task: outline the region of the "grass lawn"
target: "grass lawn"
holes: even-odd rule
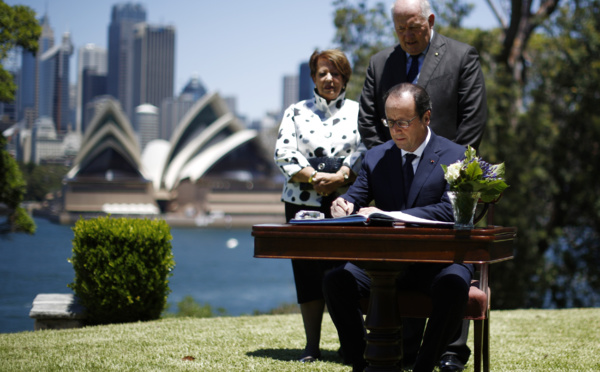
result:
[[[56,330],[0,334],[0,371],[351,371],[350,367],[342,365],[337,353],[339,345],[334,327],[328,315],[324,317],[322,339],[323,361],[305,365],[295,361],[304,347],[304,334],[300,314],[277,315],[204,318],[169,318],[156,321],[81,328],[72,330]],[[593,309],[491,311],[491,371],[600,371],[600,309]],[[473,371],[472,365],[467,365],[467,371]],[[468,345],[473,345],[471,333]]]

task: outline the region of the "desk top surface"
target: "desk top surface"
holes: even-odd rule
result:
[[[343,226],[321,225],[256,225],[251,229],[255,240],[255,257],[266,258],[332,259],[341,260],[409,262],[445,262],[490,263],[507,260],[513,258],[513,242],[516,237],[516,228],[512,227],[493,226],[464,231],[447,228],[415,227]]]

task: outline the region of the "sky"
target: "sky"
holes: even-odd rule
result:
[[[134,2],[144,4],[148,23],[176,26],[176,41],[175,96],[179,93],[192,76],[197,75],[209,92],[217,92],[223,97],[237,97],[237,112],[251,120],[260,119],[268,111],[280,111],[282,104],[283,76],[298,74],[299,65],[308,59],[314,50],[334,47],[333,0],[225,0],[143,0]],[[55,43],[59,43],[63,34],[68,31],[75,49],[71,62],[71,83],[74,84],[78,50],[90,42],[104,48],[108,47],[108,30],[112,5],[126,1],[100,0],[3,0],[9,5],[21,4],[31,7],[40,17],[47,12],[50,24],[54,31]],[[463,26],[484,28],[497,26],[487,5],[478,1],[473,12]],[[393,0],[384,0],[391,5]]]

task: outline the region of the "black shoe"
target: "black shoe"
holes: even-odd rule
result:
[[[317,355],[304,355],[298,359],[299,362],[304,363],[311,363],[321,358],[321,356],[319,352]]]
[[[463,363],[454,355],[447,355],[443,356],[440,362],[440,371],[443,372],[459,372],[463,371],[465,367]]]
[[[299,359],[298,360],[299,362],[304,363],[310,363],[314,362],[320,358],[311,356],[306,356]]]

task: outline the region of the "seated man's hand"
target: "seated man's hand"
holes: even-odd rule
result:
[[[371,206],[369,207],[364,207],[360,209],[359,210],[357,213],[358,214],[367,216],[372,213],[379,212],[381,212],[381,209],[375,207],[371,207]]]
[[[332,217],[340,217],[348,215],[352,213],[354,209],[354,207],[353,203],[349,203],[344,199],[340,197],[339,197],[333,201],[331,207],[331,213]]]

